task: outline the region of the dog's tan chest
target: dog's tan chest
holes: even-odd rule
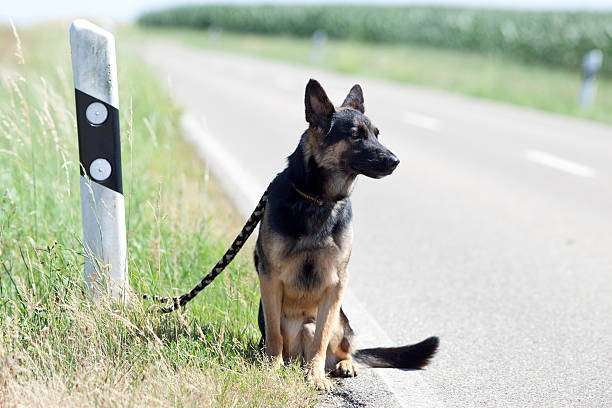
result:
[[[324,239],[319,239],[315,242],[310,239],[302,238],[291,240],[278,236],[268,236],[265,240],[266,257],[269,263],[270,270],[265,272],[272,274],[282,282],[283,294],[283,312],[288,316],[297,317],[301,316],[308,317],[316,316],[317,306],[328,288],[337,284],[342,280],[346,280],[346,264],[349,260],[352,237],[352,231],[348,230],[339,245],[331,236]]]

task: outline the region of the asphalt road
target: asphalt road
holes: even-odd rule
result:
[[[353,195],[355,238],[351,265],[350,291],[381,329],[380,335],[397,344],[413,343],[433,334],[441,337],[441,350],[430,367],[422,372],[402,372],[407,384],[416,379],[418,390],[428,390],[414,401],[403,399],[404,405],[485,406],[612,406],[612,128],[601,125],[407,85],[318,71],[310,68],[252,58],[215,53],[158,42],[143,47],[145,57],[171,87],[177,99],[233,155],[248,177],[263,186],[284,166],[284,158],[293,151],[305,126],[302,95],[308,78],[317,78],[337,105],[355,82],[363,85],[367,114],[381,130],[380,138],[402,161],[393,176],[380,180],[360,179]]]

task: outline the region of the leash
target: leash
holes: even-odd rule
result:
[[[212,269],[192,290],[177,297],[162,297],[146,294],[141,294],[142,300],[150,299],[160,303],[170,304],[160,309],[160,313],[169,313],[183,306],[193,299],[217,277],[230,264],[263,217],[268,197],[268,187],[260,199],[256,207],[243,227],[241,231],[234,240],[223,256]],[[325,201],[304,192],[297,188],[292,181],[291,184],[295,191],[303,197],[312,201],[320,206],[326,204]]]
[[[268,196],[268,190],[267,188],[254,210],[238,235],[222,257],[205,277],[190,291],[178,297],[159,297],[154,295],[142,294],[142,299],[151,299],[160,303],[172,303],[160,309],[160,313],[169,313],[183,306],[193,299],[217,277],[232,261],[248,239],[263,216]]]

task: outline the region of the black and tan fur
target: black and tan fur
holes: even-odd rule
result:
[[[254,254],[254,260],[260,281],[261,299],[258,319],[266,354],[276,366],[287,360],[299,360],[306,363],[309,379],[321,389],[331,390],[331,384],[325,373],[346,377],[357,375],[353,359],[374,367],[421,368],[427,364],[438,348],[438,337],[431,337],[417,344],[391,348],[355,349],[353,332],[341,306],[348,279],[347,267],[352,247],[352,212],[350,198],[357,176],[361,174],[373,178],[380,178],[392,173],[400,160],[378,141],[378,130],[364,114],[364,103],[360,85],[354,85],[340,108],[334,108],[320,84],[313,79],[306,86],[305,103],[306,117],[309,127],[303,134],[295,151],[289,156],[287,168],[273,180],[242,230],[223,257],[200,283],[189,292],[177,298],[152,298],[164,302],[172,302],[161,311],[170,312],[186,304],[214,280],[233,259],[261,220],[260,230]]]
[[[303,134],[295,151],[288,159],[288,167],[269,185],[267,202],[254,254],[255,264],[260,280],[261,298],[259,322],[267,356],[278,366],[286,360],[300,359],[306,362],[309,379],[322,389],[331,389],[331,383],[326,377],[326,372],[345,377],[356,375],[353,357],[373,366],[420,368],[426,365],[436,350],[439,341],[434,336],[416,345],[394,348],[355,350],[352,330],[341,308],[341,304],[348,280],[347,266],[351,252],[353,235],[351,223],[352,215],[350,198],[356,178],[360,174],[375,178],[386,176],[394,170],[400,160],[378,141],[378,130],[364,114],[363,96],[359,84],[353,87],[341,107],[335,109],[318,81],[310,80],[306,88],[305,100],[306,116],[309,127]]]

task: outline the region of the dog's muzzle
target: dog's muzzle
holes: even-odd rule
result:
[[[399,164],[400,162],[399,158],[393,154],[390,154],[389,156],[385,158],[385,164],[387,171],[391,174]]]
[[[381,178],[391,174],[396,169],[400,162],[400,160],[393,153],[389,152],[382,155],[378,155],[374,158],[370,158],[362,160],[355,160],[352,165],[353,169],[359,173],[372,178]]]

